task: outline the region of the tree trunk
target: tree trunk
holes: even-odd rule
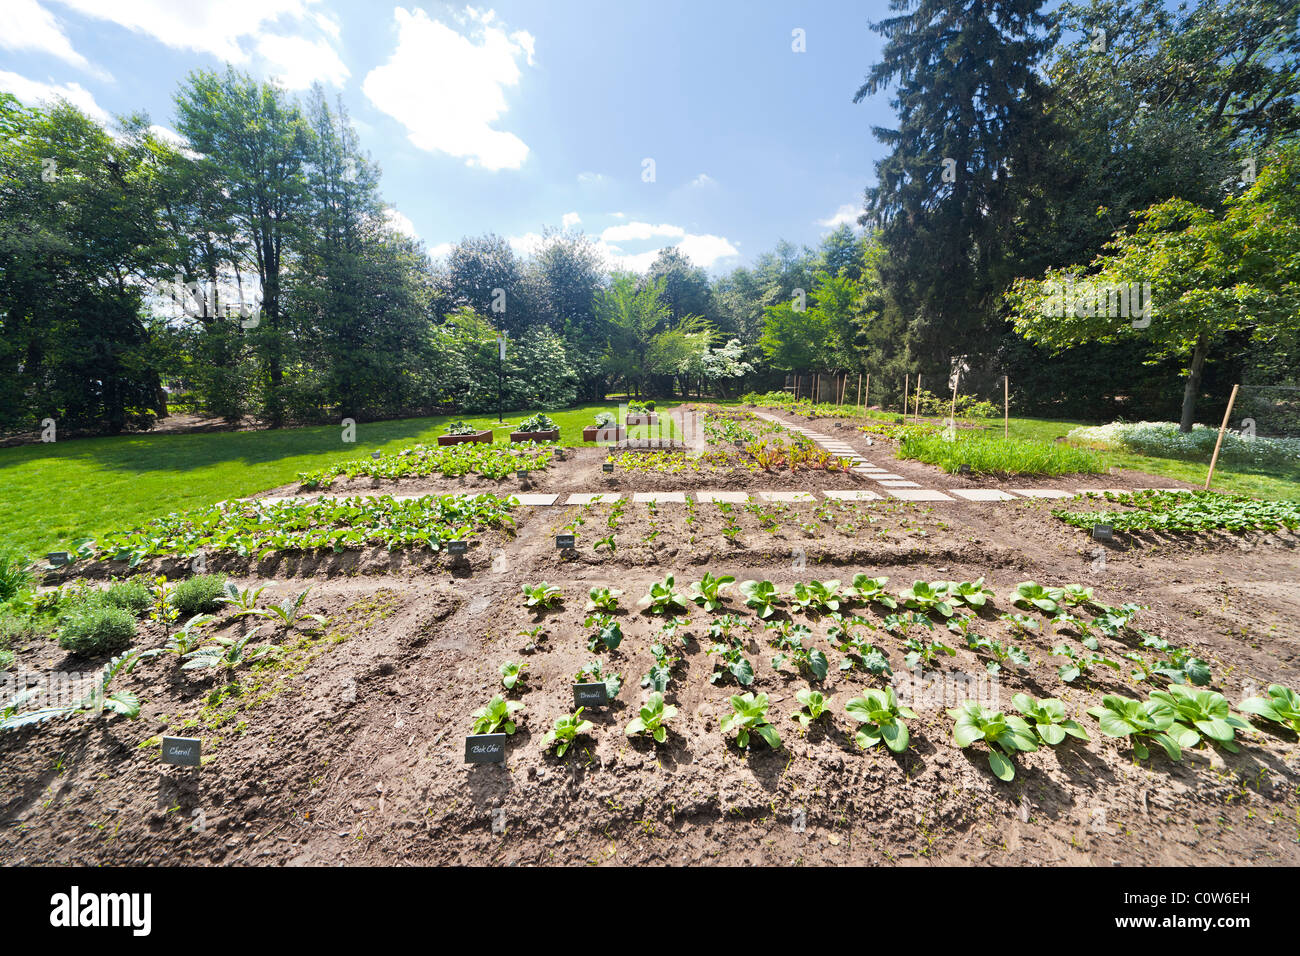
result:
[[[1203,368],[1208,348],[1207,335],[1203,332],[1198,335],[1194,349],[1190,370],[1185,388],[1180,425],[1180,432],[1191,432],[1194,421],[1196,400],[1199,394]]]

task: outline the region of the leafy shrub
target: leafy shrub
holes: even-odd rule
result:
[[[556,424],[549,416],[539,413],[528,418],[521,422],[518,427],[518,431],[523,432],[535,432],[548,431],[558,428]]]
[[[127,610],[137,617],[146,612],[153,605],[153,598],[150,588],[139,578],[131,578],[110,585],[103,594],[104,601],[110,605]]]
[[[129,610],[99,601],[85,601],[75,604],[68,614],[59,632],[59,644],[64,649],[83,656],[95,656],[117,652],[128,648],[136,636],[136,620]]]
[[[220,609],[225,592],[226,574],[198,574],[178,583],[171,589],[170,600],[171,604],[184,615],[191,615],[216,612]]]
[[[458,436],[475,434],[479,429],[462,420],[458,420],[444,425],[444,434],[451,436]]]

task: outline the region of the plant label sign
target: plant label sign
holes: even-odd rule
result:
[[[69,563],[69,552],[53,552],[46,555],[50,564],[57,567]]]
[[[557,534],[555,540],[557,549],[562,550],[572,549],[575,547],[576,539],[574,534]]]
[[[1092,531],[1092,539],[1099,541],[1113,541],[1113,526],[1108,524],[1094,524]]]
[[[200,766],[201,739],[196,738],[170,737],[162,737],[162,763],[183,766]]]
[[[468,547],[468,542],[463,540],[453,540],[446,542],[448,554],[455,556],[466,555]]]
[[[608,704],[607,686],[603,681],[594,683],[579,683],[573,685],[574,706],[591,707],[601,707]]]
[[[465,763],[503,763],[505,759],[505,752],[507,735],[503,733],[483,734],[467,736],[465,750]]]
[[[516,471],[516,477],[521,481],[527,481],[530,472],[526,469],[520,469]]]
[[[602,465],[603,472],[608,473],[613,473],[614,469],[614,464],[611,462],[607,462]]]
[[[971,466],[968,464],[960,464],[959,467],[959,474],[965,476],[969,476],[971,473]]]

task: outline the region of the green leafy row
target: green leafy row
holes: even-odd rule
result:
[[[1075,528],[1090,529],[1097,524],[1109,524],[1117,531],[1160,531],[1182,533],[1216,530],[1241,531],[1273,531],[1300,528],[1300,503],[1258,500],[1242,495],[1227,495],[1208,491],[1176,492],[1145,490],[1132,492],[1104,492],[1105,500],[1133,509],[1125,511],[1085,511],[1053,510],[1052,515]]]
[[[303,488],[311,490],[329,488],[338,476],[350,478],[366,477],[393,479],[439,475],[446,477],[459,477],[473,473],[492,479],[501,479],[518,470],[540,470],[549,466],[553,448],[552,443],[463,443],[446,446],[417,445],[394,454],[351,460],[314,471],[299,473],[298,480]]]

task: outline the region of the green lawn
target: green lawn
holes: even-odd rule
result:
[[[292,482],[298,473],[382,451],[393,452],[419,442],[433,444],[445,424],[461,416],[442,416],[357,424],[354,443],[342,443],[340,426],[327,426],[266,431],[106,437],[0,449],[0,546],[17,548],[36,556],[77,539],[130,529],[152,517],[246,495]],[[505,427],[496,427],[496,415],[471,416],[464,420],[481,428],[496,428],[497,441],[508,441],[508,432],[524,418],[539,411],[549,414],[561,428],[561,445],[582,446],[581,433],[599,410],[617,410],[616,403],[595,403],[561,411],[538,409],[507,413]],[[640,427],[631,429],[631,438],[647,430]]]

